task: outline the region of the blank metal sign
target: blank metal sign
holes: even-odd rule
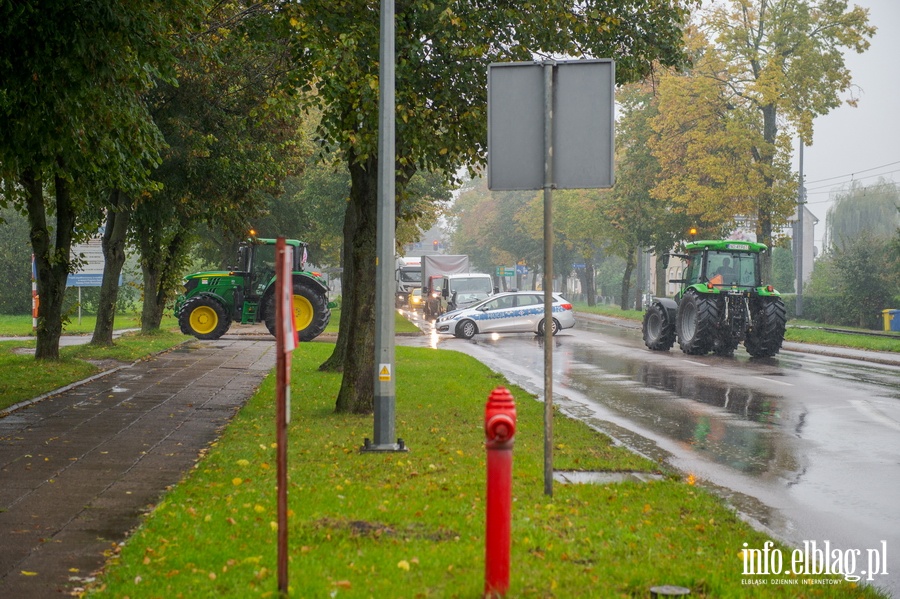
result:
[[[553,182],[556,189],[597,188],[613,187],[614,179],[613,166],[614,144],[614,62],[610,59],[553,62]],[[544,63],[493,63],[488,68],[488,187],[493,190],[537,190],[543,188],[545,155],[544,142]]]

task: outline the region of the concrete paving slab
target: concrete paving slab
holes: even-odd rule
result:
[[[166,490],[179,481],[275,365],[275,344],[271,336],[230,336],[212,342],[192,341],[181,347],[113,372],[9,413],[0,420],[0,535],[5,541],[0,546],[0,597],[38,599],[70,594],[103,565],[107,553],[133,530]]]

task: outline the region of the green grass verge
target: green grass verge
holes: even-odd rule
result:
[[[793,342],[837,346],[866,350],[900,352],[900,334],[890,337],[835,333],[822,330],[826,325],[809,321],[793,320],[788,323],[785,340]],[[633,310],[622,310],[617,305],[599,304],[595,306],[589,306],[585,303],[573,303],[576,311],[596,314],[638,322],[642,321],[644,312]]]
[[[32,327],[33,321],[31,315],[0,315],[0,336],[35,336]],[[83,315],[80,323],[76,315],[64,324],[63,334],[92,334],[96,324],[96,315]],[[117,330],[128,329],[140,329],[140,314],[117,314],[114,325]],[[178,326],[177,320],[170,314],[163,317],[160,328],[164,331]]]
[[[28,400],[86,378],[100,371],[100,367],[87,360],[112,360],[131,362],[180,344],[188,338],[176,332],[159,332],[151,335],[126,334],[116,339],[114,345],[109,347],[69,346],[60,348],[60,361],[36,361],[33,352],[36,342],[32,339],[0,342],[0,410],[20,402]]]
[[[396,430],[411,450],[407,453],[359,453],[364,437],[372,437],[373,416],[339,415],[332,412],[341,376],[316,370],[333,350],[333,344],[307,343],[294,351],[289,434],[289,572],[291,597],[480,597],[484,586],[485,455],[483,425],[484,404],[492,388],[506,381],[472,358],[454,351],[396,347]],[[657,482],[596,485],[556,485],[552,499],[543,494],[543,405],[514,386],[519,425],[515,436],[510,597],[648,597],[652,585],[669,584],[689,587],[695,597],[878,597],[875,592],[844,581],[835,586],[743,586],[741,548],[761,548],[768,537],[751,529],[716,497],[672,473]],[[270,375],[186,479],[167,494],[87,593],[94,598],[276,597],[276,453],[274,445],[274,375]],[[656,465],[631,453],[577,421],[558,416],[553,420],[556,469],[656,471]]]

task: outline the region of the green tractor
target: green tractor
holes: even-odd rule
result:
[[[731,356],[742,341],[751,357],[771,357],[778,353],[782,345],[786,326],[786,311],[779,293],[771,285],[763,286],[760,280],[759,255],[768,250],[764,244],[739,241],[717,240],[692,242],[686,245],[686,254],[669,254],[687,260],[685,278],[669,280],[684,285],[674,299],[654,298],[644,316],[642,328],[644,342],[650,350],[668,351],[677,339],[683,352],[694,355],[703,355],[709,352],[722,356]]]
[[[225,271],[206,271],[187,275],[184,279],[184,293],[177,298],[174,310],[182,332],[206,340],[217,339],[227,332],[233,321],[243,324],[252,324],[262,321],[273,336],[276,331],[275,287],[276,240],[252,237],[247,241],[240,244],[238,255],[238,267]],[[293,281],[294,320],[300,341],[310,341],[322,333],[329,322],[331,316],[327,284],[320,273],[305,270],[306,243],[289,239],[285,242],[294,248]]]

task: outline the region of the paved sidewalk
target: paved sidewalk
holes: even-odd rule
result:
[[[167,488],[179,481],[237,410],[249,398],[275,363],[274,339],[227,336],[213,342],[192,341],[170,351],[103,376],[0,418],[0,559],[0,597],[36,599],[69,594],[104,564],[104,553],[126,537]]]

